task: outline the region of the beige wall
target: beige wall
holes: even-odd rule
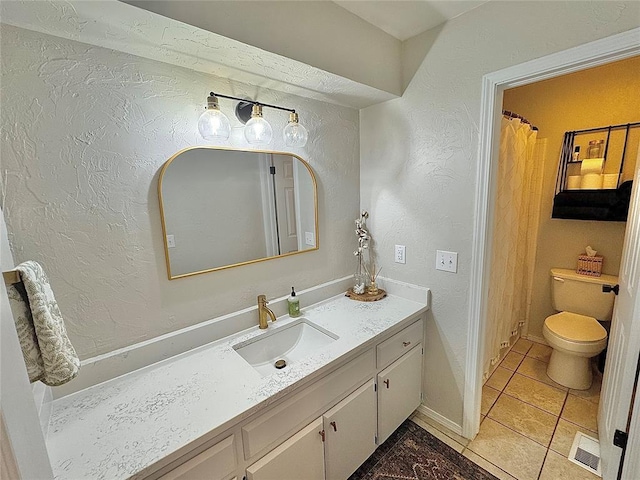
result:
[[[552,219],[551,215],[559,157],[565,132],[570,131],[640,121],[640,56],[607,65],[508,90],[504,94],[503,108],[524,116],[539,128],[538,138],[546,138],[548,142],[545,162],[538,241],[532,296],[531,316],[527,331],[530,336],[542,337],[542,326],[546,317],[555,312],[551,306],[551,280],[549,274],[551,268],[575,268],[577,255],[584,252],[585,245],[590,245],[604,257],[603,273],[618,275],[625,229],[625,222],[610,222]],[[622,130],[611,140],[612,147],[608,155],[606,171],[619,172],[619,161],[621,157],[622,135]],[[625,179],[631,179],[640,135],[635,133],[628,147],[625,168]],[[580,140],[582,153],[586,154],[587,142]],[[601,132],[597,137],[605,138]]]
[[[491,1],[411,40],[410,45],[425,51],[426,56],[402,97],[361,110],[361,207],[369,210],[371,215],[368,224],[376,241],[376,249],[383,275],[412,283],[428,286],[432,292],[432,309],[428,315],[426,331],[424,389],[426,406],[459,425],[462,419],[469,307],[470,267],[473,237],[473,218],[482,78],[485,74],[640,26],[640,2],[513,2]],[[435,249],[458,251],[458,274],[435,271]],[[394,244],[406,245],[406,264],[393,263]]]

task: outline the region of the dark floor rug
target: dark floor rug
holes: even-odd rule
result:
[[[494,476],[484,470],[453,449],[436,438],[410,420],[406,420],[372,455],[348,480],[498,480]]]

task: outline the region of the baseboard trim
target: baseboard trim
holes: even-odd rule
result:
[[[545,344],[543,345],[548,345],[548,342],[542,337],[534,335],[528,334],[521,337],[537,343]]]
[[[457,424],[423,404],[418,406],[417,410],[421,413],[443,426],[447,428],[458,435],[462,436],[462,426]]]

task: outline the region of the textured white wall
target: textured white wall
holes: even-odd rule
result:
[[[351,226],[359,208],[358,111],[258,88],[150,60],[13,27],[2,25],[2,92],[2,165],[0,169],[6,186],[4,208],[15,261],[39,260],[48,272],[72,341],[83,359],[252,305],[261,292],[270,297],[286,295],[292,284],[301,289],[351,273],[353,263]],[[210,90],[233,95],[257,97],[261,101],[295,107],[311,134],[307,147],[293,151],[310,162],[318,177],[320,250],[300,255],[174,281],[167,281],[157,198],[157,171],[164,161],[183,147],[204,143],[197,133],[197,121]],[[276,133],[287,124],[287,112],[268,111],[269,118]],[[272,144],[274,150],[287,150],[279,133]],[[222,108],[230,112],[233,105],[221,99]]]
[[[402,93],[401,74],[401,42],[357,16],[330,1],[249,1],[216,1],[213,7],[210,1],[182,1],[124,0],[128,3],[159,14],[286,57],[396,95]]]
[[[428,286],[432,289],[433,301],[427,324],[425,355],[425,405],[461,425],[468,321],[468,303],[479,114],[482,75],[632,28],[640,24],[640,2],[510,2],[492,1],[437,28],[408,41],[405,50],[427,51],[426,56],[402,98],[361,110],[361,206],[371,211],[369,222],[384,275],[395,279]],[[436,248],[459,252],[458,274],[439,272],[434,269]],[[393,263],[393,244],[407,245],[407,265]]]
[[[359,108],[397,97],[395,95],[376,88],[292,59],[136,7],[117,0],[14,0],[0,3],[0,15],[3,23],[43,33],[116,50],[148,58],[248,84],[332,103]],[[328,49],[324,39],[304,34],[302,40],[311,39],[310,49]],[[215,10],[217,6],[206,0],[206,8]],[[243,28],[238,23],[230,19],[234,27]],[[186,3],[179,0],[174,0],[183,7]]]

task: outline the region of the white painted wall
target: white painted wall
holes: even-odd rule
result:
[[[358,114],[356,110],[266,90],[155,61],[13,27],[1,26],[2,180],[6,185],[5,212],[11,245],[16,262],[33,259],[43,263],[66,321],[68,333],[82,360],[255,304],[258,293],[270,298],[287,294],[292,284],[301,289],[352,273],[352,222],[359,210]],[[205,143],[197,134],[197,121],[211,89],[227,94],[252,96],[263,102],[295,107],[311,134],[307,147],[292,151],[309,161],[317,174],[319,199],[319,232],[322,250],[174,281],[167,281],[156,188],[158,168],[172,155],[184,147]],[[269,111],[266,115],[277,133],[288,121],[287,112]],[[273,150],[287,151],[280,134],[274,134]],[[231,112],[233,104],[221,99],[221,108]]]
[[[401,71],[401,42],[357,16],[330,1],[216,1],[214,5],[208,1],[180,1],[124,0],[130,4],[224,36],[341,76],[396,95],[402,94]]]
[[[468,321],[470,269],[481,81],[484,74],[636,27],[640,24],[640,2],[508,2],[492,1],[439,27],[406,42],[405,48],[428,52],[402,98],[361,110],[361,207],[369,210],[371,214],[368,224],[377,243],[378,257],[385,276],[431,287],[433,300],[427,323],[425,353],[425,405],[457,424],[461,424]],[[458,274],[435,271],[435,249],[459,251]],[[407,265],[393,263],[393,244],[407,245]]]
[[[3,23],[47,34],[108,48],[221,77],[255,86],[254,91],[259,91],[259,87],[343,105],[359,108],[397,97],[393,94],[295,60],[178,21],[116,0],[49,0],[45,1],[17,0],[0,3],[0,15]],[[325,43],[321,41],[311,44],[311,48],[324,47]],[[329,55],[337,53],[333,49]],[[207,1],[207,6],[214,5]]]

